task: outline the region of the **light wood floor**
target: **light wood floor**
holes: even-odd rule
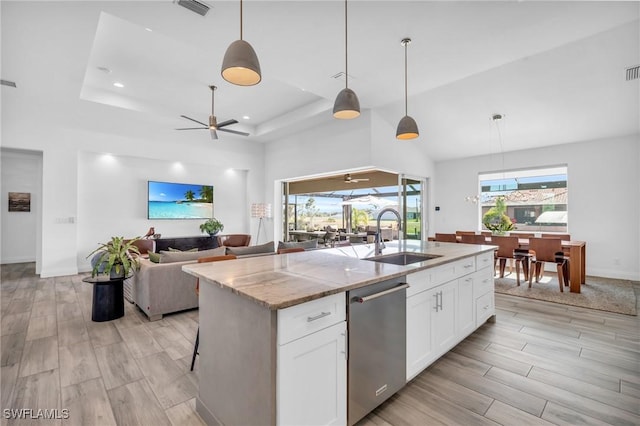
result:
[[[640,343],[638,318],[496,294],[497,323],[485,325],[433,365],[361,422],[359,426],[385,425],[566,424],[585,424],[640,425]],[[1,304],[1,408],[68,409],[69,419],[53,421],[15,421],[2,418],[2,424],[153,425],[203,425],[194,408],[198,385],[197,372],[188,372],[198,320],[197,310],[167,316],[161,321],[151,322],[131,304],[125,302],[126,316],[114,321],[97,323],[90,321],[92,286],[82,282],[80,276],[41,279],[34,275],[34,264],[2,265],[0,300]]]

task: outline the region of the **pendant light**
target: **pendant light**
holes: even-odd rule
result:
[[[261,71],[259,61],[255,51],[249,43],[243,40],[243,15],[242,0],[240,0],[240,39],[230,44],[224,56],[221,73],[223,78],[227,81],[233,84],[243,86],[251,86],[257,84],[261,81]]]
[[[348,88],[348,60],[347,43],[348,39],[347,16],[347,0],[345,0],[345,89],[341,90],[335,100],[333,111],[333,117],[340,119],[352,119],[358,117],[360,114],[360,106],[358,98],[354,91]]]
[[[405,110],[405,115],[400,121],[397,128],[396,137],[398,139],[405,140],[417,138],[419,135],[418,127],[415,121],[412,117],[408,116],[407,109],[407,47],[411,42],[411,38],[404,38],[401,42],[405,49]]]

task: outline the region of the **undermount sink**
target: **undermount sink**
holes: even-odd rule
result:
[[[437,255],[418,253],[402,252],[398,253],[367,258],[363,259],[378,262],[387,263],[399,265],[406,265],[429,260],[440,257],[442,256]]]

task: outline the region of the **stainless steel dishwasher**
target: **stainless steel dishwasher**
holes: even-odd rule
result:
[[[406,381],[406,287],[406,277],[400,277],[353,290],[348,293],[348,327],[349,345],[348,368],[348,424],[353,425],[405,385]]]

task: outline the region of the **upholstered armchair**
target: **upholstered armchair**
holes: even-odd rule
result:
[[[229,234],[225,235],[217,235],[218,245],[221,247],[225,246],[226,247],[238,247],[249,246],[251,238],[251,234]]]

